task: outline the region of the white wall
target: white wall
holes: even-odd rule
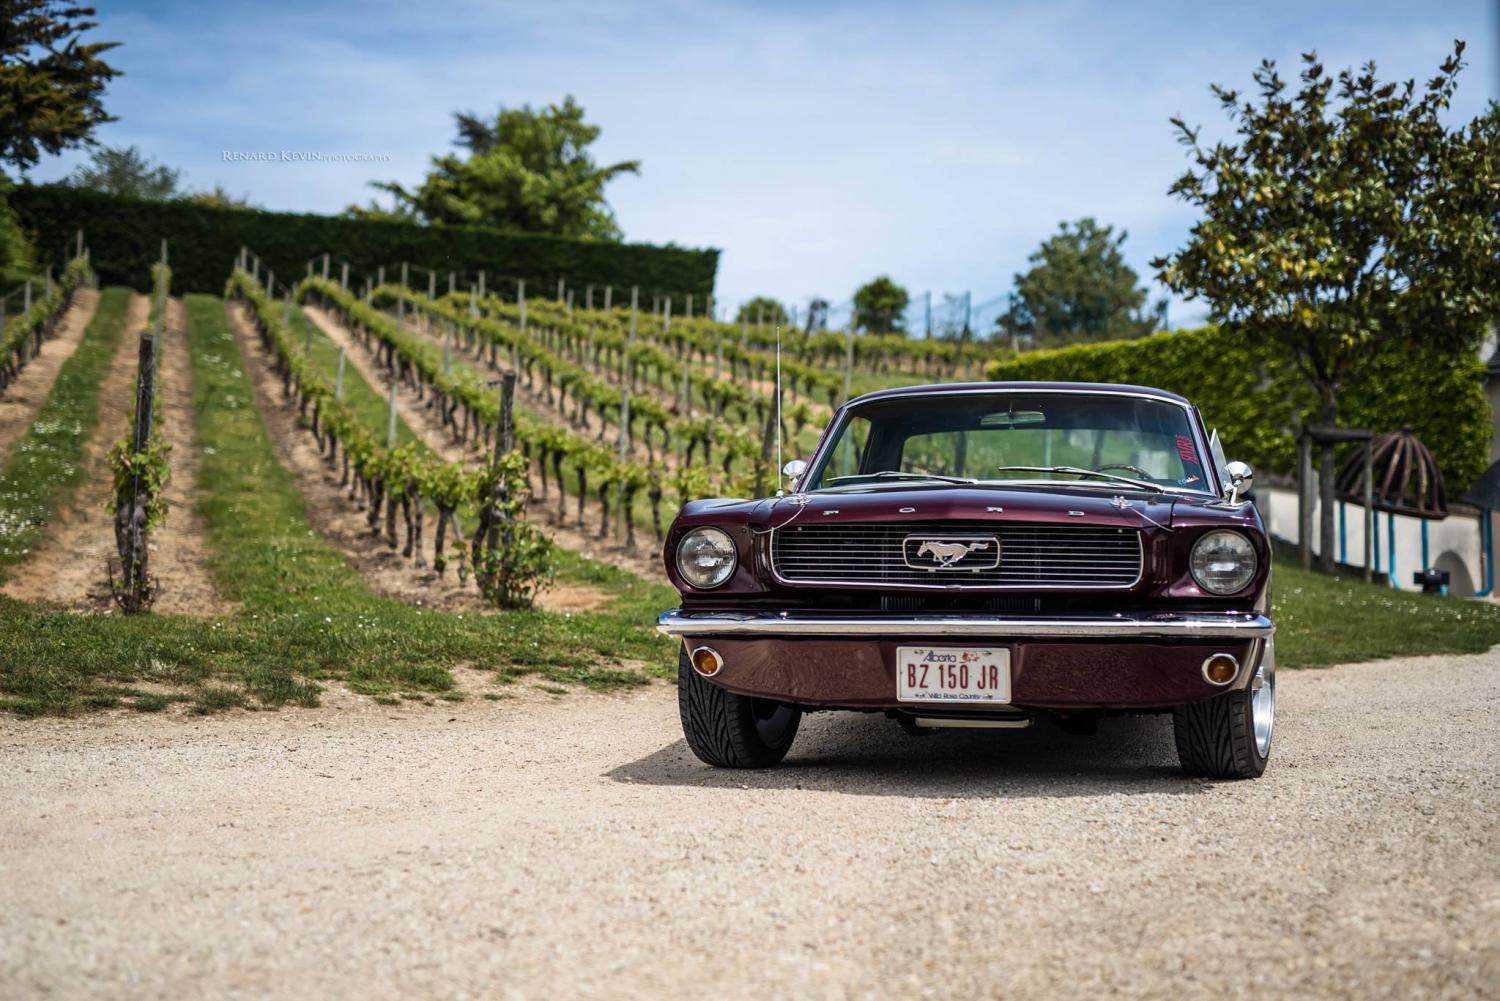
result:
[[[1467,597],[1484,586],[1479,518],[1466,515],[1449,515],[1445,520],[1428,522],[1428,564],[1451,572],[1450,595]],[[1256,488],[1256,501],[1272,537],[1296,546],[1299,542],[1298,499],[1296,491],[1282,488]],[[1413,574],[1422,568],[1422,520],[1398,514],[1394,519],[1396,587],[1417,592],[1421,588],[1412,582]],[[1345,546],[1342,557],[1336,548],[1334,557],[1354,566],[1364,565],[1364,526],[1362,505],[1345,502],[1343,508]],[[1378,545],[1375,566],[1379,572],[1389,572],[1392,517],[1388,513],[1376,512]],[[1315,495],[1313,506],[1313,552],[1320,553],[1320,516]],[[1500,518],[1490,511],[1492,533],[1500,530]],[[1340,539],[1336,533],[1332,543],[1337,547]],[[1339,516],[1335,508],[1335,533]]]

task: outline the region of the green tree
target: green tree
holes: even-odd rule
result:
[[[1341,387],[1356,367],[1382,349],[1404,341],[1458,354],[1473,350],[1484,323],[1500,311],[1500,137],[1494,113],[1450,131],[1440,117],[1455,92],[1464,46],[1461,40],[1426,86],[1379,82],[1373,62],[1330,79],[1313,54],[1304,55],[1299,87],[1293,93],[1269,60],[1253,74],[1259,99],[1243,101],[1233,89],[1213,88],[1239,139],[1205,146],[1197,129],[1173,119],[1194,165],[1170,188],[1172,194],[1203,210],[1185,247],[1154,263],[1167,287],[1208,301],[1215,320],[1246,338],[1271,340],[1285,349],[1317,397],[1319,423],[1336,425]],[[1320,461],[1322,539],[1334,538],[1334,453],[1325,444]],[[1331,570],[1334,546],[1324,544],[1321,563]]]
[[[5,197],[8,187],[5,167],[24,171],[36,164],[44,152],[52,155],[91,141],[94,128],[113,119],[104,112],[101,97],[108,80],[119,74],[99,57],[118,42],[79,44],[79,36],[95,27],[93,8],[68,6],[49,0],[0,0],[0,148],[0,290],[21,281],[34,270],[34,253]]]
[[[622,174],[639,174],[639,161],[625,161],[600,168],[587,151],[602,130],[584,121],[584,109],[569,95],[562,104],[534,110],[529,106],[500,110],[492,122],[469,113],[456,113],[457,145],[468,151],[466,156],[451,154],[432,158],[432,168],[419,187],[410,191],[397,182],[375,182],[372,186],[393,196],[392,208],[350,206],[348,213],[360,217],[413,218],[437,225],[474,225],[591,239],[618,240],[622,234],[604,196],[605,185]]]
[[[735,322],[778,324],[785,325],[789,323],[789,314],[786,308],[776,299],[766,296],[757,296],[740,305]]]
[[[181,171],[158,163],[145,156],[134,146],[120,148],[101,146],[90,152],[90,163],[78,166],[66,181],[73,186],[113,195],[156,201],[168,200],[178,196]]]
[[[904,315],[909,303],[909,294],[905,288],[897,284],[890,278],[882,274],[859,288],[854,295],[855,316],[851,325],[857,329],[861,328],[874,332],[904,332]]]
[[[34,252],[22,229],[14,211],[5,199],[9,184],[0,176],[0,293],[25,281],[34,271]]]
[[[203,206],[234,209],[254,209],[259,207],[250,201],[248,196],[237,196],[228,191],[222,184],[216,183],[212,189],[194,192],[187,196],[187,201]]]
[[[1011,306],[997,321],[1002,332],[1017,340],[1040,346],[1133,338],[1151,333],[1155,326],[1155,312],[1143,312],[1148,294],[1119,250],[1128,235],[1109,226],[1100,227],[1093,218],[1083,218],[1074,223],[1062,222],[1058,233],[1046,239],[1028,259],[1032,267],[1024,273],[1015,275],[1015,291]]]
[[[91,141],[96,126],[114,120],[103,110],[102,95],[108,81],[120,73],[99,57],[119,43],[105,41],[79,45],[79,36],[97,26],[92,8],[70,6],[50,0],[0,0],[0,105],[0,162],[24,171],[37,163],[43,152],[53,155]]]

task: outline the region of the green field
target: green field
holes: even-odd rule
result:
[[[1403,592],[1350,577],[1325,576],[1282,561],[1275,566],[1273,590],[1278,667],[1314,667],[1400,656],[1481,652],[1500,643],[1500,604],[1485,601],[1447,598]]]

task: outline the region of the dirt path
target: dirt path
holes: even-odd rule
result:
[[[107,458],[109,448],[126,432],[133,401],[140,335],[147,321],[150,306],[146,296],[133,295],[127,308],[124,331],[99,391],[98,422],[84,450],[85,479],[48,527],[43,540],[27,563],[17,566],[2,588],[7,595],[21,600],[55,602],[77,610],[108,611],[112,608],[108,565],[118,561],[111,514],[106,506],[113,495],[113,474]]]
[[[27,363],[17,378],[0,396],[0,462],[8,456],[13,445],[31,426],[37,413],[48,397],[62,366],[77,348],[97,307],[99,293],[94,289],[81,288],[75,291],[72,302],[53,335],[44,342],[40,352]]]
[[[597,539],[592,532],[578,530],[575,521],[557,524],[555,502],[532,501],[528,509],[528,518],[535,524],[543,527],[555,544],[593,559],[622,568],[646,579],[665,581],[654,541],[648,538],[638,542],[638,551],[631,552],[614,543]],[[473,461],[477,456],[471,448],[454,441],[449,430],[442,426],[436,414],[419,403],[408,393],[397,392],[397,413],[428,448],[448,461]],[[303,311],[328,338],[345,349],[347,361],[373,387],[383,394],[389,391],[389,383],[371,356],[351,333],[328,312],[315,306],[303,305]],[[602,515],[597,501],[589,500],[585,504],[585,524],[597,525]],[[571,592],[562,610],[579,610],[581,595]],[[569,500],[569,511],[576,511],[576,496]],[[550,607],[548,596],[544,593],[543,607]]]
[[[113,474],[107,459],[108,449],[126,432],[133,403],[140,333],[148,320],[149,301],[141,295],[131,299],[123,337],[101,387],[99,423],[85,450],[88,477],[30,560],[5,584],[5,593],[18,598],[56,602],[78,610],[113,611],[107,566],[117,559],[111,514],[106,506],[113,494]],[[162,421],[157,430],[172,444],[169,460],[171,475],[166,492],[168,511],[164,523],[151,531],[149,573],[157,581],[156,611],[209,616],[226,612],[231,607],[220,598],[206,567],[209,550],[204,527],[196,509],[196,487],[199,458],[182,303],[174,298],[169,303],[158,385]]]
[[[0,996],[29,997],[893,997],[1494,997],[1500,945],[1493,928],[1500,901],[1500,649],[1479,657],[1434,657],[1282,674],[1275,757],[1262,780],[1224,784],[1178,776],[1169,723],[1160,718],[1107,720],[1094,738],[1071,738],[1056,730],[956,731],[914,740],[877,715],[826,714],[808,718],[786,766],[765,772],[714,772],[692,759],[680,739],[671,685],[623,695],[414,707],[238,713],[208,720],[126,717],[0,722],[0,867]]]
[[[151,532],[150,570],[158,579],[158,596],[154,608],[160,612],[199,615],[217,615],[231,611],[231,606],[221,598],[206,567],[210,552],[205,527],[197,509],[197,484],[201,453],[196,434],[197,417],[192,394],[191,362],[186,336],[186,315],[183,300],[174,298],[168,302],[165,349],[159,370],[158,390],[163,410],[160,431],[172,445],[169,455],[170,477],[165,493],[169,509],[163,524]]]

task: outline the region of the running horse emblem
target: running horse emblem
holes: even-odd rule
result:
[[[987,541],[981,541],[968,543],[954,542],[927,541],[922,543],[917,553],[917,557],[931,556],[939,569],[951,567],[970,553],[985,549],[990,545]]]

